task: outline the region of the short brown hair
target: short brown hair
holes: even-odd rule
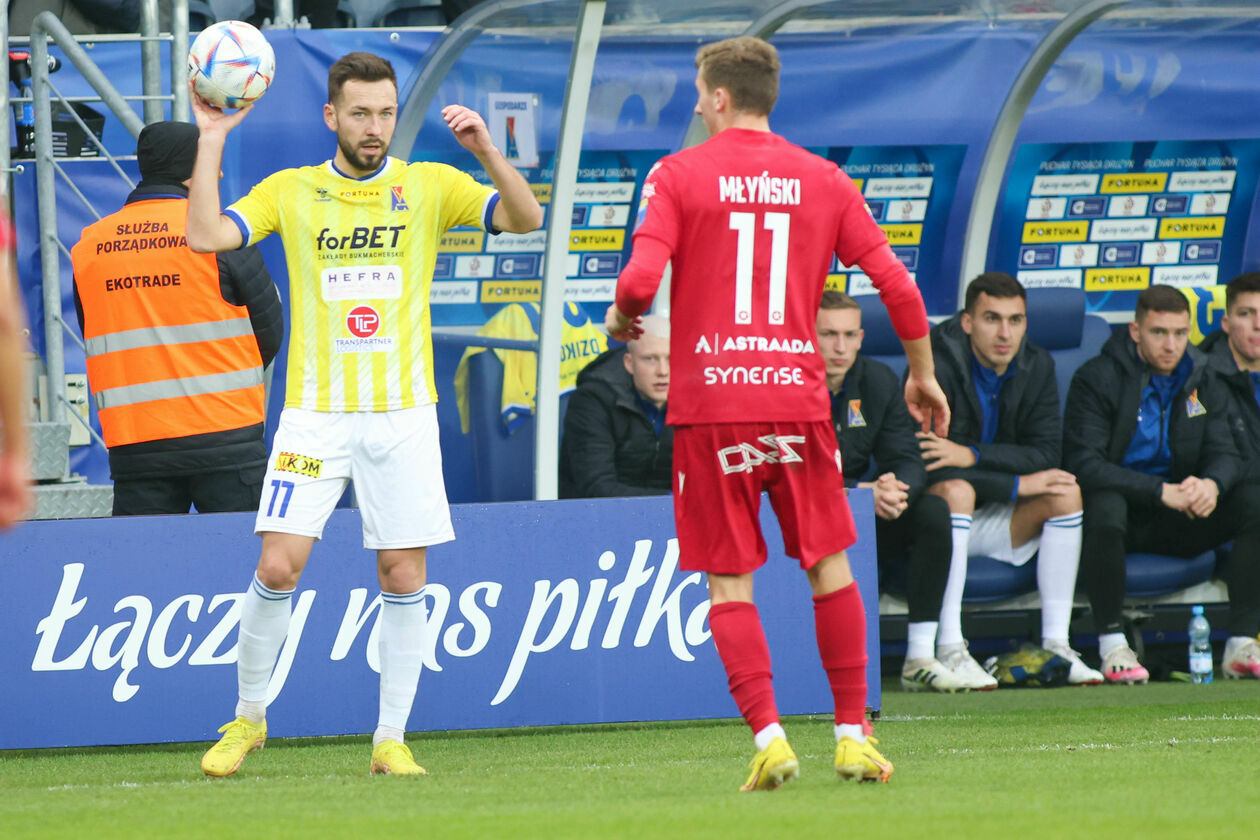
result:
[[[347,54],[336,61],[329,70],[328,79],[328,102],[334,105],[346,82],[353,80],[368,82],[388,80],[394,85],[396,92],[398,87],[394,69],[389,61],[372,53],[359,51]]]
[[[973,306],[980,295],[985,294],[993,298],[1009,298],[1018,297],[1026,301],[1026,292],[1023,286],[1010,274],[1003,272],[987,272],[979,275],[972,280],[967,287],[964,298],[964,308],[968,313],[973,312]]]
[[[824,291],[821,299],[820,306],[820,310],[834,310],[851,309],[860,310],[861,307],[855,299],[845,293],[835,290],[829,289]]]
[[[1249,272],[1240,275],[1231,280],[1226,287],[1226,311],[1232,310],[1239,294],[1260,292],[1260,272]]]
[[[1177,288],[1167,285],[1155,284],[1142,291],[1138,296],[1135,313],[1135,319],[1140,322],[1148,312],[1175,313],[1190,312],[1189,301]]]
[[[765,116],[770,114],[778,97],[780,61],[776,49],[765,40],[750,36],[742,36],[707,44],[698,50],[695,61],[700,77],[709,89],[725,88],[730,95],[734,110]]]

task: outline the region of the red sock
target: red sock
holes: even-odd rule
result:
[[[816,632],[821,659],[831,687],[835,703],[835,723],[840,724],[860,724],[864,721],[867,686],[865,669],[867,664],[865,613],[857,582],[828,594],[814,597]]]
[[[769,725],[779,722],[771,681],[770,656],[768,646],[755,604],[744,602],[727,602],[710,607],[709,621],[715,645],[727,673],[730,691],[742,715],[755,734]]]

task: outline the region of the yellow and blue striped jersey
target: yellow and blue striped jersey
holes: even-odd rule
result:
[[[498,192],[449,165],[425,162],[408,164],[389,157],[378,172],[358,180],[343,174],[329,160],[322,165],[282,170],[266,178],[224,212],[240,227],[245,244],[254,244],[273,232],[282,236],[289,276],[291,326],[285,406],[332,412],[383,411],[436,403],[437,395],[433,374],[429,296],[439,239],[449,229],[466,224],[489,230]]]

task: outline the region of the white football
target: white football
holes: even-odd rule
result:
[[[189,78],[194,82],[196,92],[205,100],[220,107],[239,108],[254,102],[266,92],[274,76],[275,62],[273,49],[261,32],[249,23],[237,20],[216,22],[197,35],[188,55]]]

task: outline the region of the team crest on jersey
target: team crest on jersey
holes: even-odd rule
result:
[[[1196,417],[1204,415],[1208,412],[1197,396],[1197,388],[1188,397],[1186,401],[1186,413],[1187,417]]]
[[[323,187],[315,187],[316,196],[315,201],[318,202],[326,202],[331,200],[328,189]]]
[[[313,478],[319,478],[322,467],[322,460],[299,454],[281,451],[276,455],[275,470],[295,473]]]
[[[848,400],[848,427],[855,428],[866,427],[867,424],[861,410],[861,399]]]
[[[395,185],[391,187],[391,211],[409,211],[409,207],[403,195],[403,185]]]

